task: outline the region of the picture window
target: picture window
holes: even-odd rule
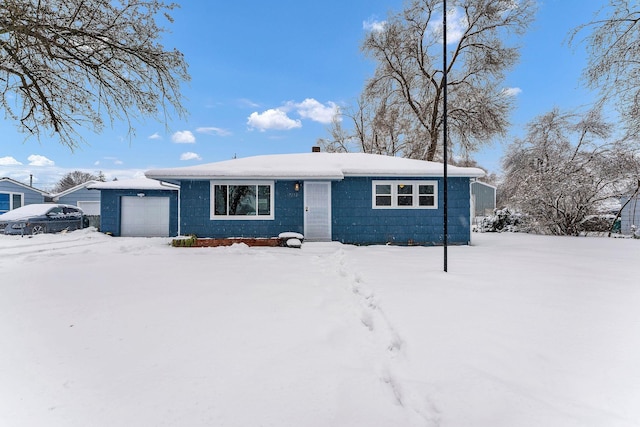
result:
[[[259,183],[212,182],[212,206],[211,219],[243,219],[247,220],[256,219],[273,219],[273,182]]]

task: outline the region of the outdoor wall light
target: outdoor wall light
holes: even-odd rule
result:
[[[137,196],[140,197],[145,197],[145,193],[137,193]]]
[[[300,182],[295,182],[294,187],[294,189],[297,193],[300,189]]]

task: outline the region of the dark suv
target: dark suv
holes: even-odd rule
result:
[[[17,235],[51,233],[76,230],[88,226],[89,221],[81,209],[75,206],[60,204],[31,204],[13,210],[0,215],[0,233],[12,235]]]

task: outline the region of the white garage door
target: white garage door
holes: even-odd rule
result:
[[[85,215],[98,216],[100,215],[100,201],[77,201],[77,206],[82,209]]]
[[[132,197],[126,196],[121,198],[121,236],[140,237],[168,237],[170,234],[169,226],[170,220],[170,201],[169,197]]]

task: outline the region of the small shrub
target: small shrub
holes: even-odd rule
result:
[[[191,235],[187,238],[181,238],[173,239],[171,245],[174,247],[191,247],[195,246],[197,241],[197,237],[195,235]]]

